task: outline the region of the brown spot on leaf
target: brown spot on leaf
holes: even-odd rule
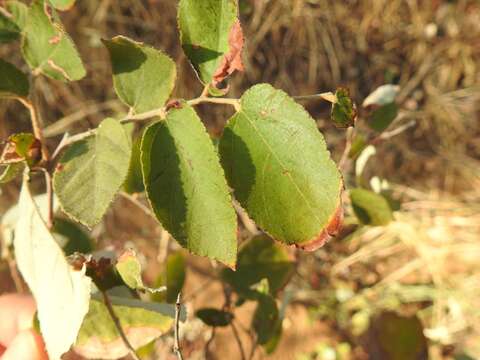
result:
[[[58,34],[49,39],[49,44],[58,44],[60,42],[61,38],[61,34]]]
[[[27,156],[31,163],[34,164],[38,163],[41,159],[42,155],[42,146],[41,141],[35,138],[33,142],[30,146],[27,152]]]
[[[234,24],[230,30],[228,41],[229,45],[229,50],[224,56],[221,63],[214,74],[213,79],[213,85],[217,86],[216,85],[221,82],[227,77],[232,74],[235,70],[242,71],[244,70],[242,59],[241,57],[244,44],[244,38],[242,29],[239,19]]]

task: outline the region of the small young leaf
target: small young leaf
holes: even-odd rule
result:
[[[30,166],[34,165],[40,161],[41,157],[41,144],[39,140],[35,138],[33,134],[29,133],[18,133],[10,136],[0,158],[0,164],[12,164],[25,161]]]
[[[224,327],[229,325],[233,319],[233,314],[227,311],[220,310],[213,308],[204,308],[200,309],[196,312],[196,316],[202,320],[205,324],[209,326],[220,327]]]
[[[266,84],[261,84],[253,87],[241,97],[241,110],[230,119],[224,131],[219,148],[227,179],[237,199],[256,223],[277,240],[309,250],[314,250],[321,246],[338,231],[343,213],[341,202],[341,194],[343,186],[340,174],[327,149],[322,135],[318,130],[314,121],[306,111],[285,93]]]
[[[152,124],[144,133],[141,152],[143,177],[149,201],[158,219],[169,233],[183,246],[195,254],[216,259],[230,266],[235,266],[237,244],[236,239],[236,218],[222,169],[213,145],[201,121],[193,109],[185,103],[181,103],[179,108],[170,110],[165,120]]]
[[[67,10],[71,8],[74,5],[75,1],[76,0],[49,0],[52,5],[57,9],[61,11]]]
[[[175,84],[176,74],[175,62],[162,52],[153,48],[123,36],[118,36],[110,40],[102,40],[109,52],[112,65],[114,87],[117,94],[122,101],[133,109],[134,113],[143,113],[163,106],[170,96]]]
[[[119,122],[108,117],[100,125],[95,134],[84,140],[75,143],[70,146],[62,157],[60,162],[56,169],[53,180],[54,188],[63,209],[67,215],[89,227],[96,225],[101,219],[123,183],[128,171],[131,149],[131,143],[124,129]]]
[[[243,71],[241,56],[244,41],[241,26],[237,17],[238,11],[237,0],[181,0],[179,5],[178,16],[181,43],[184,51],[195,69],[201,81],[205,84],[213,83],[215,86],[236,70]]]
[[[153,293],[164,290],[163,288],[159,288],[155,289],[146,287],[143,283],[141,274],[142,270],[141,265],[134,250],[128,249],[117,259],[116,269],[127,286],[132,289],[144,291],[149,291]]]
[[[350,150],[348,154],[348,156],[352,159],[356,159],[368,145],[367,140],[362,134],[357,134],[354,138],[352,142]]]
[[[114,296],[109,296],[115,313],[118,317],[123,330],[129,341],[135,349],[145,345],[169,331],[174,322],[175,309],[173,305],[149,303],[135,299],[122,298]],[[91,359],[118,359],[127,355],[128,351],[104,303],[99,298],[93,297],[90,303],[90,307],[80,330],[74,349],[78,354]],[[185,314],[184,308],[181,313],[184,320]]]
[[[378,132],[384,131],[393,121],[397,117],[398,111],[397,105],[393,102],[384,105],[374,110],[369,119],[367,123],[369,127]]]
[[[94,249],[93,241],[83,229],[81,229],[79,225],[69,220],[61,218],[55,218],[52,230],[53,235],[59,245],[63,250],[66,256],[72,255],[76,252],[87,254],[91,253]]]
[[[85,276],[85,267],[78,271],[71,268],[57,243],[45,224],[28,188],[29,182],[25,174],[19,201],[19,212],[20,216],[16,226],[14,241],[15,256],[20,272],[27,283],[34,297],[36,302],[41,332],[50,358],[55,360],[59,359],[63,353],[67,352],[75,340],[83,320],[88,310],[90,295],[91,280]]]
[[[178,293],[180,293],[184,285],[186,274],[185,259],[181,252],[178,252],[171,254],[167,257],[166,268],[157,279],[155,285],[156,287],[164,286],[168,287],[166,293],[164,292],[153,294],[152,293],[151,300],[158,302],[176,303]]]
[[[2,79],[0,83],[0,98],[23,97],[27,97],[29,92],[29,82],[27,76],[13,65],[1,59],[0,60],[0,78]]]
[[[350,197],[355,214],[360,221],[364,224],[372,225],[376,226],[388,224],[393,218],[392,212],[387,200],[382,196],[366,189],[357,188],[350,190]]]
[[[257,340],[259,344],[264,345],[268,343],[275,335],[278,331],[279,313],[275,300],[272,296],[264,295],[259,299],[257,307],[252,320],[252,326],[257,334]]]
[[[332,103],[331,118],[336,127],[342,128],[346,128],[354,125],[357,117],[357,112],[355,103],[351,100],[348,89],[344,88],[338,88],[335,93],[336,101]]]
[[[81,79],[85,76],[86,71],[80,58],[73,42],[63,28],[56,13],[45,0],[34,0],[28,11],[28,16],[23,34],[22,49],[23,55],[26,61],[34,73],[41,73],[53,79],[64,81],[72,81]]]
[[[0,184],[4,184],[9,182],[13,180],[20,174],[21,174],[25,166],[23,163],[16,163],[8,165],[6,167],[0,168]]]
[[[7,43],[15,40],[19,38],[24,27],[28,11],[28,7],[24,4],[18,1],[14,0],[6,1],[4,7],[0,7],[0,43]]]
[[[263,279],[267,279],[271,294],[275,294],[286,285],[294,270],[294,262],[283,247],[275,243],[272,239],[265,235],[260,235],[243,244],[238,253],[237,268],[235,272],[229,269],[222,270],[222,278],[226,281],[239,293],[247,292],[250,287]]]
[[[132,151],[127,177],[123,185],[123,189],[130,194],[143,192],[145,189],[142,174],[141,167],[140,150],[142,137],[140,136],[133,141]]]

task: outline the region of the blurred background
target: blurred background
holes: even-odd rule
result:
[[[267,82],[294,95],[306,95],[335,90],[339,85],[348,88],[359,108],[358,129],[369,134],[362,102],[376,88],[385,84],[395,84],[401,87],[397,96],[398,115],[386,131],[388,135],[375,143],[375,150],[360,176],[368,187],[372,178],[388,181],[388,188],[399,207],[389,225],[373,227],[350,224],[351,211],[348,207],[344,234],[314,253],[296,253],[297,263],[295,274],[280,299],[287,305],[281,342],[271,359],[480,359],[480,2],[461,0],[364,0],[360,1],[308,0],[240,0],[241,18],[246,40],[244,55],[245,72],[231,77],[229,97],[238,97],[254,83]],[[202,88],[179,45],[175,0],[114,0],[91,1],[83,0],[60,17],[77,46],[89,74],[82,81],[66,84],[41,77],[36,81],[35,94],[50,146],[54,148],[65,131],[75,133],[94,127],[105,117],[127,111],[114,95],[109,58],[100,40],[121,34],[164,50],[177,62],[179,78],[174,97],[197,98]],[[134,246],[145,256],[146,280],[153,281],[160,270],[162,231],[154,220],[124,198],[119,198],[100,226],[94,229],[98,248]],[[183,350],[187,359],[241,359],[231,329],[219,329],[205,352],[211,330],[193,317],[184,327]],[[194,310],[202,306],[222,306],[223,288],[212,277],[212,263],[188,255],[185,290],[187,306]],[[345,130],[337,129],[330,123],[330,105],[318,99],[301,101],[316,121],[325,138],[335,160],[339,160],[345,148]],[[30,129],[28,112],[15,101],[0,100],[0,139],[4,140],[12,133]],[[229,107],[201,105],[198,110],[212,137],[218,137],[232,111]],[[17,201],[19,182],[0,187],[0,215]],[[0,46],[0,56],[27,71],[17,44]],[[0,293],[16,290],[7,262],[0,262]],[[248,330],[253,309],[247,304],[238,309],[236,318]],[[344,173],[347,189],[353,185],[354,164],[349,160]],[[240,338],[249,349],[248,331],[240,331]],[[156,342],[156,347],[171,347],[170,338]],[[253,357],[260,360],[267,356],[260,348]]]

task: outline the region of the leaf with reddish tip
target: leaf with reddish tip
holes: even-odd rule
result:
[[[260,84],[251,88],[242,96],[240,104],[241,108],[229,121],[220,142],[219,151],[229,185],[234,189],[234,195],[255,222],[275,239],[291,245],[313,248],[307,244],[320,238],[315,247],[324,242],[321,235],[326,228],[333,234],[336,226],[331,224],[339,210],[341,192],[343,187],[340,172],[331,158],[322,135],[318,130],[314,121],[304,108],[282,91],[278,90],[267,84]]]
[[[241,57],[244,44],[244,38],[242,28],[239,20],[237,20],[232,27],[230,31],[228,39],[229,49],[227,53],[223,56],[222,61],[213,76],[213,84],[215,87],[224,80],[236,70],[242,72],[244,69],[242,59]]]
[[[300,244],[296,244],[295,246],[302,249],[306,251],[314,251],[323,246],[333,237],[337,236],[341,229],[343,224],[344,212],[341,200],[340,199],[337,209],[329,221],[327,227],[316,237],[312,240],[308,242]],[[343,183],[342,186],[343,189]]]
[[[201,81],[205,84],[212,83],[216,85],[236,70],[242,71],[243,67],[241,59],[241,54],[244,40],[240,23],[237,16],[238,12],[238,5],[236,0],[181,0],[179,5],[178,20],[181,42],[183,49],[196,71]]]

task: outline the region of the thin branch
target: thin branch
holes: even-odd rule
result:
[[[213,325],[211,334],[205,345],[205,357],[208,358],[210,351],[210,346],[214,339],[216,334],[216,327],[214,326]]]
[[[176,355],[178,359],[179,360],[183,360],[183,357],[179,343],[179,324],[180,320],[181,302],[181,293],[179,292],[177,296],[177,298],[175,306],[175,315],[174,336],[174,346],[173,351]]]
[[[128,200],[134,205],[144,212],[145,214],[151,218],[156,221],[157,219],[156,217],[150,209],[146,206],[136,197],[123,191],[119,194],[123,197]]]
[[[316,99],[321,98],[331,103],[335,103],[337,100],[336,95],[331,92],[326,92],[322,93],[309,95],[299,96],[294,96],[292,97],[296,100],[305,100]]]
[[[350,126],[347,130],[346,135],[346,144],[341,158],[338,164],[339,169],[343,171],[347,162],[349,153],[351,149],[352,143],[354,136],[354,128]]]
[[[153,110],[146,112],[134,115],[133,114],[129,114],[121,120],[119,121],[123,123],[127,122],[138,121],[147,120],[157,116],[163,118],[164,118],[166,114],[166,110],[164,106],[161,108],[153,109]]]
[[[207,84],[202,91],[201,96],[200,94],[200,98],[207,97],[208,97],[209,93],[210,84]]]
[[[234,335],[236,341],[240,350],[241,358],[242,360],[246,360],[246,358],[244,350],[243,345],[240,338],[237,330],[235,326],[233,320],[230,324],[232,328],[232,331]]]
[[[216,98],[204,97],[201,97],[187,101],[188,104],[192,106],[203,103],[208,103],[225,104],[230,105],[234,107],[236,111],[240,111],[240,104],[239,99],[229,98]]]
[[[31,121],[33,133],[34,135],[41,143],[42,158],[45,162],[49,160],[49,155],[48,150],[46,146],[44,137],[39,118],[36,110],[32,102],[26,98],[18,97],[17,100],[19,101],[29,110],[30,114]]]
[[[130,355],[136,360],[141,360],[128,340],[122,328],[119,320],[114,311],[113,307],[109,298],[106,292],[102,291],[104,302],[111,317],[122,339],[122,340],[129,351]]]
[[[94,129],[90,129],[90,130],[77,134],[73,136],[64,136],[52,155],[52,160],[53,160],[67,147],[74,143],[82,140],[94,134],[96,130]]]

